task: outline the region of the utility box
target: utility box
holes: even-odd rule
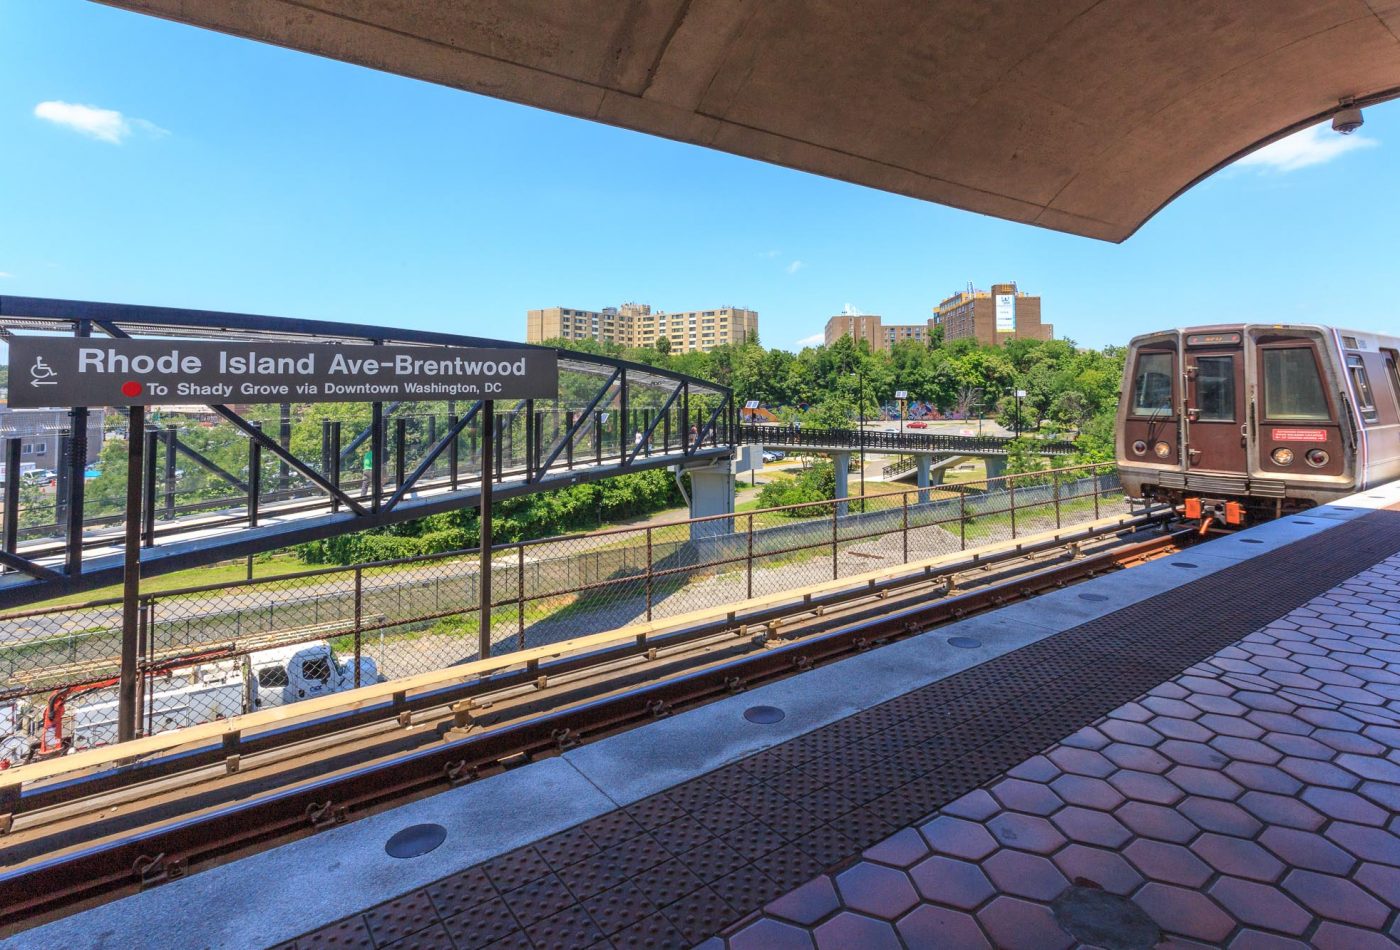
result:
[[[758,444],[737,445],[733,462],[732,472],[736,475],[762,468],[762,455],[764,447]]]

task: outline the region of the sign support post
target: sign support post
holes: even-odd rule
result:
[[[123,584],[122,628],[118,698],[118,742],[133,740],[138,716],[137,700],[140,575],[140,563],[145,435],[145,406],[133,405],[129,412]]]
[[[491,557],[492,539],[492,504],[494,467],[493,460],[495,415],[494,400],[488,399],[483,402],[479,415],[482,427],[481,450],[481,477],[479,493],[479,538],[480,546],[479,569],[480,590],[479,617],[479,659],[489,658],[491,651],[491,623],[492,579]]]

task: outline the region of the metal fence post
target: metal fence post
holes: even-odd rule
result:
[[[653,529],[649,526],[645,530],[646,546],[646,580],[645,584],[646,598],[646,619],[650,622],[653,618],[654,586],[653,559]]]
[[[362,604],[363,577],[361,568],[357,566],[354,570],[354,685],[357,689],[361,684],[362,626],[363,611]]]
[[[249,438],[249,446],[247,488],[247,510],[249,527],[256,527],[258,520],[258,511],[261,477],[261,444],[255,439]],[[255,422],[251,424],[255,429],[260,429],[260,424]]]
[[[1006,482],[1009,493],[1009,508],[1011,523],[1011,536],[1014,541],[1017,535],[1016,514],[1016,508],[1014,475],[1006,475]]]
[[[536,461],[536,452],[539,442],[539,431],[540,415],[534,408],[534,399],[525,399],[524,404],[524,428],[525,446],[524,469],[524,481],[528,484],[534,480],[534,472]]]
[[[1057,530],[1061,528],[1060,482],[1060,474],[1058,468],[1053,471],[1053,491],[1056,525]]]
[[[155,522],[156,475],[157,451],[160,436],[157,431],[144,432],[141,438],[145,439],[144,478],[144,486],[143,490],[144,504],[142,513],[143,527],[143,545],[147,547],[154,546]]]
[[[284,452],[290,452],[292,432],[291,407],[290,403],[282,403],[279,407],[279,442]],[[283,492],[287,491],[290,478],[290,468],[285,458],[280,460],[277,489]]]
[[[458,486],[459,452],[461,433],[453,435],[447,447],[450,486],[453,491],[457,490]],[[450,413],[447,419],[448,430],[452,431],[457,427],[458,417],[455,413]]]
[[[1096,521],[1100,516],[1100,512],[1099,508],[1100,502],[1100,465],[1094,465],[1091,470],[1092,479],[1094,487],[1093,495],[1094,503],[1094,514]]]
[[[754,515],[750,512],[747,518],[748,523],[747,552],[746,562],[747,566],[747,576],[746,595],[750,600],[753,596],[754,566],[753,554],[754,542]]]
[[[526,646],[525,629],[525,566],[524,545],[520,543],[517,547],[517,596],[518,648],[523,650]]]
[[[22,437],[13,437],[5,440],[6,446],[6,479],[4,487],[4,527],[3,548],[5,553],[14,554],[17,548],[20,514],[19,507],[21,479],[20,474]]]
[[[176,449],[176,441],[178,437],[176,427],[170,424],[162,435],[164,443],[164,471],[163,506],[167,518],[173,518],[175,513]]]
[[[395,420],[395,439],[394,454],[395,458],[394,479],[395,486],[402,486],[405,476],[405,458],[407,446],[407,418],[400,417]]]
[[[903,561],[906,565],[909,561],[909,493],[906,491],[902,496],[902,526],[903,548]]]
[[[154,693],[151,670],[154,647],[150,639],[151,630],[149,608],[149,602],[143,600],[138,611],[138,654],[142,659],[142,667],[138,672],[136,704],[136,721],[133,726],[133,737],[140,737],[149,733],[153,720]]]
[[[959,514],[960,536],[960,550],[966,550],[966,492],[962,490],[958,491],[959,499]]]
[[[837,580],[839,576],[838,559],[838,506],[833,503],[832,510],[832,558],[833,580]]]
[[[323,472],[329,473],[331,466],[330,456],[331,450],[331,442],[330,438],[331,420],[324,418],[321,422],[321,467]]]
[[[373,402],[372,407],[370,447],[369,451],[371,464],[369,473],[371,500],[371,510],[377,514],[380,510],[384,464],[383,456],[385,449],[383,402]]]
[[[327,473],[328,480],[339,489],[341,482],[341,422],[337,420],[330,423],[328,439],[329,443],[329,449]],[[332,496],[331,501],[332,512],[338,512],[340,508],[339,498]]]

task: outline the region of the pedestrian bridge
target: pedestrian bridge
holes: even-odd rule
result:
[[[181,406],[150,413],[141,440],[141,575],[152,576],[482,504],[483,458],[489,459],[490,495],[503,499],[646,469],[679,466],[691,472],[692,500],[704,506],[718,494],[733,496],[730,460],[738,433],[731,391],[704,380],[610,357],[558,350],[558,398],[496,403],[488,421],[481,401]],[[13,607],[120,581],[128,509],[125,472],[131,450],[124,409],[105,412],[105,433],[95,407],[59,406],[68,422],[49,426],[42,436],[60,443],[55,483],[6,478],[0,544],[0,608]],[[315,343],[344,347],[386,345],[441,347],[522,348],[522,344],[419,330],[232,313],[0,295],[0,339],[30,335]],[[0,430],[7,473],[22,470],[22,443],[35,440],[8,420],[9,431]],[[102,473],[92,478],[87,463],[99,456],[92,437],[127,447],[101,451]]]

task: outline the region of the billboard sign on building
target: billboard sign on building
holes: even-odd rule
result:
[[[1016,332],[1015,294],[996,294],[995,299],[995,328],[998,333],[1005,333]]]
[[[355,402],[552,398],[558,393],[557,353],[551,349],[501,349],[412,346],[376,346],[164,340],[102,340],[49,337],[13,337],[9,342],[11,375],[8,400],[11,407],[172,405],[181,404]]]

